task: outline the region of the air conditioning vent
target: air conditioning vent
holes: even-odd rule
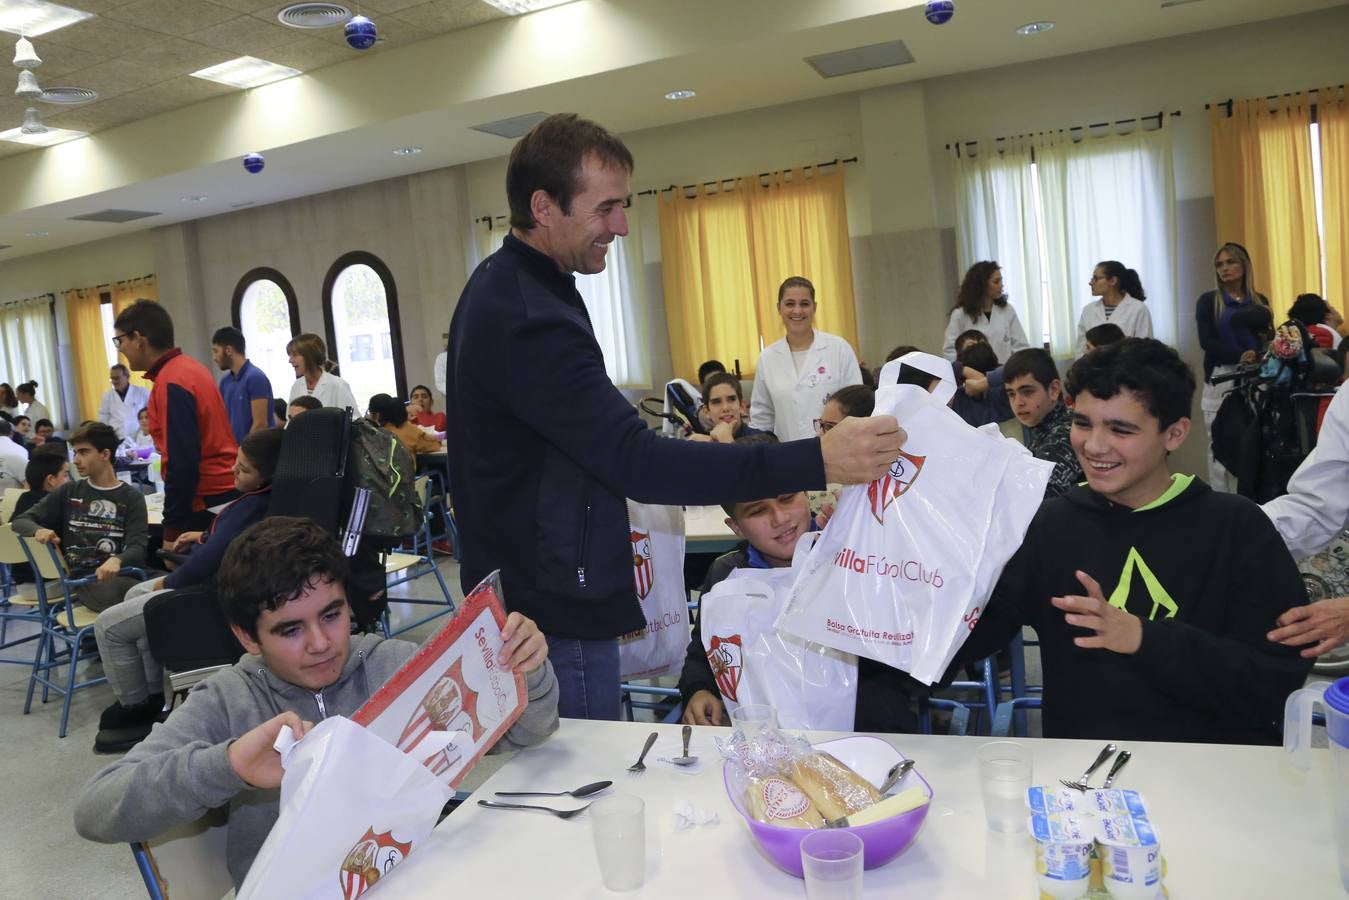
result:
[[[162,214],[157,212],[116,209],[107,209],[101,211],[70,217],[70,220],[115,223],[123,223]]]
[[[70,86],[58,86],[45,89],[38,98],[41,102],[59,105],[78,105],[98,100],[98,93],[86,88]]]
[[[870,45],[809,57],[804,60],[814,68],[822,78],[831,78],[912,63],[916,60],[902,39],[888,42]]]
[[[341,4],[318,2],[303,2],[290,5],[280,10],[277,15],[278,21],[287,26],[300,29],[321,29],[343,24],[353,16],[351,10]]]

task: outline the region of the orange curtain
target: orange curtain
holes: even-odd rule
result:
[[[760,352],[760,331],[755,309],[755,281],[751,266],[749,208],[744,195],[738,186],[718,193],[704,193],[700,187],[697,196],[689,198],[679,189],[659,194],[659,203],[664,299],[674,373],[693,382],[700,363],[713,358],[720,359],[733,371],[733,360],[740,359],[742,370],[749,378]]]
[[[114,317],[137,300],[144,299],[158,302],[157,280],[154,275],[148,275],[143,277],[115,283],[112,287],[111,292]],[[150,389],[150,382],[137,373],[132,372],[131,383]],[[127,361],[124,355],[118,354],[124,365]]]
[[[78,402],[78,417],[71,416],[76,422],[96,419],[103,393],[109,388],[108,375],[108,356],[102,318],[100,293],[97,288],[67,290],[64,296],[70,333]]]
[[[1277,318],[1283,318],[1298,294],[1320,289],[1320,252],[1315,203],[1310,136],[1311,106],[1308,96],[1299,93],[1271,102],[1262,98],[1234,102],[1229,117],[1216,105],[1210,111],[1217,234],[1215,246],[1232,240],[1245,246],[1251,255],[1255,288],[1268,297]]]
[[[857,351],[857,331],[851,256],[843,175],[839,166],[834,173],[822,174],[814,169],[774,173],[765,181],[758,178],[745,179],[749,201],[752,263],[758,322],[765,345],[779,339],[784,331],[776,306],[778,286],[789,276],[803,276],[815,285],[817,304],[815,328],[844,338]]]
[[[1349,197],[1345,196],[1349,189],[1349,108],[1343,87],[1318,90],[1318,124],[1322,171],[1325,269],[1325,298],[1349,321],[1349,247]],[[1341,333],[1349,333],[1349,328],[1342,327]]]

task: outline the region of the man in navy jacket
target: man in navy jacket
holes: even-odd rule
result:
[[[625,211],[633,160],[623,143],[598,125],[573,115],[554,115],[535,127],[512,151],[506,183],[512,229],[503,246],[476,269],[457,304],[450,327],[446,379],[451,489],[462,538],[461,583],[466,590],[494,570],[500,569],[506,605],[535,620],[548,639],[561,690],[560,711],[563,716],[615,719],[620,711],[617,637],[646,625],[635,591],[625,497],[652,504],[713,504],[823,487],[826,482],[861,483],[877,479],[896,457],[905,436],[892,417],[848,420],[821,439],[770,446],[713,445],[663,439],[648,427],[606,375],[602,354],[572,275],[602,272],[609,243],[628,232]]]

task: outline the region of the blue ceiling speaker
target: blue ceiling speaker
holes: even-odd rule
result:
[[[954,14],[955,8],[954,0],[929,0],[925,7],[925,18],[934,25],[943,25],[950,21]]]
[[[365,50],[374,45],[377,39],[377,29],[372,20],[362,15],[356,15],[346,23],[344,30],[346,41],[355,50]]]
[[[265,160],[262,154],[255,152],[250,152],[243,158],[243,166],[250,174],[256,174],[262,171],[265,165]]]

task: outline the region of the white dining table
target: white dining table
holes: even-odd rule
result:
[[[690,506],[685,508],[684,517],[685,524],[686,552],[692,553],[711,552],[722,552],[732,549],[741,539],[725,524],[726,514],[722,506]]]
[[[388,897],[441,898],[474,891],[502,897],[559,900],[623,896],[678,899],[804,897],[802,881],[777,869],[758,849],[725,791],[714,739],[730,734],[726,728],[696,727],[690,751],[702,759],[693,773],[651,759],[679,752],[679,726],[563,719],[557,734],[510,759],[393,872],[380,890]],[[1315,765],[1306,773],[1291,769],[1280,748],[1168,743],[1117,742],[1134,754],[1115,786],[1140,790],[1147,802],[1168,868],[1164,882],[1172,899],[1342,897],[1333,836],[1327,750],[1314,750]],[[1032,840],[1026,834],[998,834],[986,829],[974,754],[989,738],[922,735],[878,735],[912,759],[933,790],[932,808],[915,842],[893,862],[864,874],[866,897],[1036,898]],[[498,791],[562,791],[605,778],[646,801],[646,880],[641,890],[624,895],[610,893],[601,883],[587,814],[565,821],[543,813],[480,808],[475,801]],[[1034,782],[1047,784],[1079,775],[1102,747],[1098,741],[1026,739],[1034,754]],[[676,831],[673,812],[684,801],[717,813],[720,822]],[[644,776],[625,774],[651,730],[661,732]],[[522,799],[566,809],[583,802],[562,798]]]

